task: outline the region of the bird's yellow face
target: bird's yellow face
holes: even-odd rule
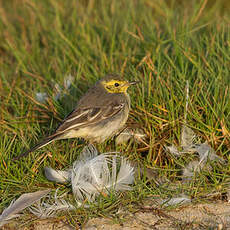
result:
[[[130,82],[123,80],[112,80],[114,79],[107,81],[103,81],[101,82],[106,91],[110,93],[126,93],[126,92],[129,87],[130,86],[135,84],[138,82]]]

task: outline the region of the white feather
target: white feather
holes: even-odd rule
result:
[[[73,167],[71,169],[64,171],[56,170],[49,168],[45,168],[45,175],[49,180],[58,182],[62,183],[70,181],[75,198],[81,202],[86,199],[91,202],[95,201],[96,196],[102,193],[108,193],[112,189],[116,191],[122,190],[131,190],[130,184],[132,184],[134,180],[134,169],[123,157],[119,157],[115,155],[112,155],[112,152],[98,155],[97,149],[92,145],[87,145],[83,150],[78,160],[73,163]],[[120,164],[120,167],[117,166]]]
[[[212,161],[215,160],[222,162],[224,162],[224,160],[222,158],[215,154],[215,150],[208,145],[207,142],[199,144],[196,144],[195,142],[196,136],[192,129],[191,129],[185,125],[183,125],[182,128],[181,141],[181,145],[182,151],[179,151],[177,147],[174,145],[164,147],[172,154],[176,156],[179,156],[185,153],[189,153],[187,152],[193,153],[197,152],[199,155],[200,161],[200,165],[201,163],[202,162],[206,162],[208,159]]]
[[[73,191],[77,198],[81,200],[85,199],[85,195],[89,201],[93,201],[95,199],[95,195],[99,193],[103,186],[106,180],[107,181],[108,180],[109,170],[107,163],[106,155],[104,154],[100,154],[102,155],[96,156],[93,158],[89,158],[85,160],[74,162],[71,180]]]
[[[84,147],[78,160],[80,161],[83,160],[81,161],[86,161],[95,157],[98,155],[98,152],[94,145],[90,144]]]
[[[195,174],[196,173],[201,171],[202,170],[208,170],[208,171],[212,168],[210,164],[208,164],[208,161],[218,161],[222,163],[224,162],[224,160],[216,154],[214,149],[205,142],[206,143],[196,144],[195,142],[196,136],[192,129],[183,124],[182,128],[181,141],[181,145],[182,151],[179,151],[177,147],[173,145],[165,147],[168,152],[177,157],[180,156],[185,153],[198,153],[199,157],[199,161],[194,161],[190,162],[187,166],[183,168],[183,181],[188,181],[192,179]]]
[[[49,167],[45,167],[44,169],[46,178],[51,181],[52,181],[60,183],[66,183],[70,181],[71,174],[71,170],[70,169],[68,170],[55,170]]]
[[[194,176],[196,172],[200,172],[202,170],[210,171],[212,168],[210,164],[208,164],[208,160],[213,161],[215,160],[223,163],[224,161],[223,159],[216,155],[214,149],[212,149],[205,141],[205,143],[197,145],[194,148],[193,146],[193,151],[198,153],[199,155],[199,161],[193,161],[188,164],[183,170],[183,180],[186,181],[191,180],[193,176]]]
[[[130,165],[126,159],[112,154],[112,152],[98,155],[98,151],[92,144],[83,149],[81,156],[78,161],[75,161],[72,168],[66,171],[54,170],[51,168],[45,168],[45,173],[48,179],[54,181],[62,183],[70,181],[72,185],[73,193],[77,201],[77,205],[82,205],[82,201],[86,199],[91,202],[95,201],[96,196],[102,193],[108,193],[112,190],[119,191],[129,190],[131,189],[130,185],[134,182],[134,168]],[[30,211],[35,215],[41,218],[51,217],[55,215],[57,211],[64,210],[71,210],[75,207],[57,195],[57,190],[54,197],[55,203],[50,203],[51,197],[49,196],[49,202],[41,201],[41,198],[46,196],[51,190],[46,190],[44,191],[40,191],[33,193],[22,194],[16,201],[12,201],[9,207],[3,211],[0,217],[0,226],[1,226],[11,219],[17,217],[19,212],[30,206]],[[39,201],[37,205],[31,206],[37,201]],[[119,163],[120,167],[117,167]]]
[[[54,98],[56,101],[60,99],[62,95],[62,90],[59,84],[58,83],[54,83],[54,92],[55,90],[54,94]]]
[[[26,193],[20,196],[17,200],[13,200],[9,206],[4,210],[0,216],[0,226],[4,225],[6,223],[11,219],[19,216],[18,213],[19,213],[34,203],[39,200],[43,197],[47,195],[50,191],[51,190],[45,190],[43,191],[39,191],[31,193]]]
[[[117,190],[130,190],[131,188],[129,185],[133,183],[134,179],[134,168],[122,157],[114,156],[110,153],[106,153],[99,155],[96,149],[89,145],[89,148],[85,148],[79,161],[74,162],[73,167],[71,178],[72,189],[76,199],[81,201],[86,199],[91,202],[95,200],[96,196],[103,192],[108,193],[112,189]],[[117,167],[118,159],[120,162],[120,169],[117,175]]]
[[[40,218],[44,218],[53,217],[57,215],[57,212],[62,211],[66,211],[75,210],[75,207],[71,204],[62,198],[66,195],[64,193],[61,197],[57,195],[58,189],[57,189],[54,196],[54,203],[53,201],[53,197],[49,196],[47,201],[46,202],[41,200],[41,199],[33,206],[29,207],[30,212]]]
[[[192,179],[196,172],[200,172],[201,168],[202,170],[202,165],[200,165],[200,161],[193,161],[189,163],[183,170],[183,181],[190,181]]]
[[[117,167],[116,156],[113,156],[112,159],[112,171],[111,180],[110,181],[112,185],[114,185],[116,181]]]
[[[67,91],[68,90],[73,82],[74,78],[70,73],[69,75],[67,75],[64,79],[64,87]]]
[[[223,159],[217,155],[216,154],[214,149],[212,148],[211,147],[207,142],[200,144],[195,147],[194,150],[195,151],[199,154],[200,161],[201,160],[205,162],[208,160],[214,161],[214,160],[222,162],[224,162],[224,159]]]
[[[192,129],[187,126],[188,125],[183,125],[182,128],[181,141],[181,145],[184,150],[187,149],[191,148],[194,143],[195,138],[196,136]]]
[[[134,182],[134,169],[127,161],[127,160],[122,157],[121,160],[121,164],[120,169],[118,173],[117,179],[114,185],[114,188],[116,191],[131,190],[131,188],[132,187],[128,186]]]
[[[163,200],[161,204],[165,206],[181,205],[183,204],[190,203],[191,201],[191,200],[188,196],[184,195],[180,196],[182,197],[175,197],[170,199],[164,200]]]
[[[175,156],[179,157],[182,153],[183,152],[179,151],[175,145],[170,145],[172,146],[165,146],[165,149],[169,151],[168,152]]]
[[[37,101],[41,103],[45,103],[48,99],[48,97],[47,93],[37,92],[35,95]]]

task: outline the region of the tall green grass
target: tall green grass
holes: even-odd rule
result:
[[[4,208],[14,198],[23,193],[49,187],[56,188],[56,184],[47,181],[43,174],[43,167],[47,165],[57,168],[68,167],[76,158],[84,145],[77,140],[58,141],[47,146],[19,162],[11,160],[43,137],[51,133],[60,121],[74,106],[81,95],[98,79],[110,72],[120,73],[128,79],[138,79],[142,82],[138,87],[131,90],[132,106],[130,121],[136,123],[145,130],[147,137],[147,144],[116,147],[130,159],[141,162],[148,168],[157,168],[160,175],[166,177],[177,184],[180,168],[185,165],[186,159],[182,158],[177,162],[165,153],[164,145],[179,144],[181,127],[184,121],[186,92],[185,91],[186,81],[189,81],[190,93],[187,121],[190,127],[216,150],[217,154],[227,160],[227,166],[216,165],[212,173],[204,173],[188,186],[179,185],[175,188],[171,189],[141,180],[135,185],[133,191],[115,199],[106,198],[99,205],[87,210],[78,210],[74,215],[80,218],[78,222],[83,223],[91,216],[108,215],[112,209],[106,210],[111,204],[115,211],[121,204],[126,205],[131,211],[135,202],[151,196],[169,197],[184,192],[197,199],[215,191],[224,193],[229,177],[230,121],[230,18],[228,1],[154,1],[148,0],[136,1],[114,0],[110,1],[100,0],[76,1],[72,0],[60,1],[46,1],[13,0],[0,2],[0,160],[0,208]],[[52,97],[54,90],[54,82],[63,85],[64,77],[71,73],[75,79],[70,93],[56,102]],[[39,91],[51,95],[47,104],[36,102],[35,93]],[[114,150],[114,146],[111,142],[98,146],[103,151]],[[71,191],[68,187],[62,186],[62,190]]]

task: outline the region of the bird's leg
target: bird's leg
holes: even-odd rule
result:
[[[113,143],[113,147],[116,151],[116,138],[129,126],[125,125],[122,129],[120,129],[118,133],[114,135],[112,139]]]
[[[126,124],[116,135],[115,134],[113,138],[115,141],[115,138],[121,134],[127,127],[128,129],[128,126]]]

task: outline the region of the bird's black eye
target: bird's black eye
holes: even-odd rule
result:
[[[119,86],[119,83],[115,83],[114,86],[117,87]]]

